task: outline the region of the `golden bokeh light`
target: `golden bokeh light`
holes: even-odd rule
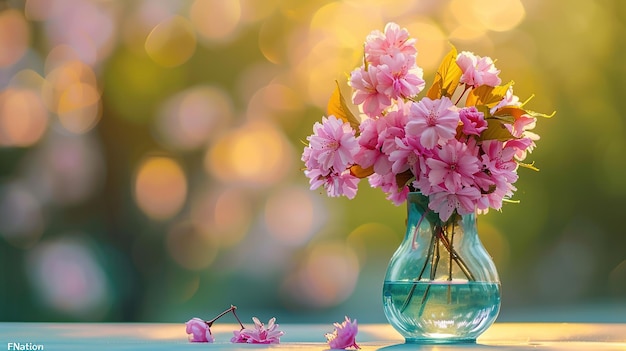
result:
[[[48,122],[48,113],[38,92],[28,89],[8,89],[0,92],[0,145],[25,147],[33,145],[40,140],[47,128]]]
[[[282,134],[271,123],[256,121],[247,124],[225,135],[221,139],[217,140],[214,146],[207,151],[205,159],[205,167],[209,173],[215,176],[225,183],[235,183],[242,186],[267,186],[281,180],[293,166],[292,150]]]
[[[202,38],[208,41],[212,41],[223,42],[232,39],[235,32],[239,25],[241,18],[241,4],[239,0],[231,0],[227,1],[217,0],[195,0],[191,6],[189,12],[189,16],[194,26]]]
[[[222,89],[210,86],[195,86],[182,91],[168,99],[161,109],[157,119],[156,127],[159,136],[166,145],[183,150],[191,150],[203,146],[215,135],[219,134],[232,118],[233,110],[231,99]]]
[[[314,233],[315,210],[311,192],[307,189],[297,188],[286,188],[273,194],[269,197],[265,206],[265,214],[264,218],[270,234],[278,241],[285,245],[294,246],[300,246],[306,244]]]
[[[193,223],[200,228],[207,235],[212,237],[215,243],[221,247],[232,247],[240,243],[245,237],[249,229],[251,220],[254,214],[251,204],[252,200],[247,192],[241,188],[237,187],[222,189],[217,189],[213,191],[199,192],[197,197],[193,199],[190,218]]]
[[[145,159],[139,166],[136,173],[134,194],[136,203],[143,212],[151,218],[159,220],[167,219],[172,217],[178,213],[184,204],[187,196],[187,179],[180,165],[170,157],[158,156],[153,156]]]
[[[240,0],[241,17],[241,21],[244,23],[249,24],[260,21],[265,19],[271,15],[276,11],[281,0],[265,0],[261,1],[257,0]]]
[[[250,99],[247,105],[246,118],[249,120],[274,120],[286,129],[293,126],[296,126],[300,123],[298,118],[293,118],[294,116],[301,115],[304,105],[300,96],[290,87],[286,85],[277,83],[270,83],[270,84],[257,90]]]
[[[0,68],[4,67],[8,67],[14,64],[21,59],[28,49],[30,38],[30,32],[29,27],[22,13],[16,10],[11,9],[0,12]]]
[[[357,283],[360,269],[358,259],[355,253],[343,243],[337,242],[316,243],[306,255],[301,265],[285,282],[286,293],[301,304],[317,308],[330,307],[341,303],[351,295]]]
[[[92,129],[98,122],[101,116],[101,103],[99,91],[93,85],[78,82],[68,86],[62,93],[59,98],[57,114],[62,125],[68,130],[75,133],[80,134],[84,133]]]
[[[418,40],[415,45],[418,51],[417,60],[417,64],[424,69],[424,79],[428,81],[432,80],[432,77],[428,76],[428,72],[435,72],[438,67],[441,60],[444,55],[449,49],[448,39],[439,26],[434,22],[425,18],[410,22],[406,27],[410,34]]]
[[[69,131],[78,134],[86,133],[97,125],[102,113],[101,93],[98,87],[96,75],[92,68],[74,57],[73,49],[60,45],[50,52],[46,61],[46,69],[48,73],[42,88],[42,95],[49,110],[57,115],[62,126]]]
[[[525,17],[525,10],[524,6],[520,0],[479,0],[474,3],[474,11],[478,20],[487,30],[501,32],[512,30],[522,22]]]
[[[456,23],[455,29],[451,31],[451,38],[470,41],[484,38],[488,31],[495,31],[499,32],[508,31],[515,28],[521,23],[525,16],[525,8],[519,0],[506,0],[502,1],[494,0],[482,0],[470,2],[461,0],[452,0],[449,6],[449,9]]]
[[[176,15],[164,20],[154,27],[146,39],[145,44],[145,50],[152,60],[163,67],[175,67],[187,62],[196,50],[196,38],[195,33],[191,24],[187,19],[181,16]]]

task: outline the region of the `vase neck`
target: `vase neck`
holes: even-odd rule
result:
[[[465,234],[472,235],[476,235],[476,217],[474,213],[464,215],[460,215],[455,212],[445,221],[441,220],[438,213],[435,212],[429,208],[429,198],[418,192],[412,192],[408,194],[407,201],[407,228],[412,227],[419,227],[423,225],[429,225],[434,228],[440,228],[449,229],[453,227],[464,228]],[[407,235],[415,235],[407,231]]]

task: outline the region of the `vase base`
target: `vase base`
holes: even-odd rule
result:
[[[461,339],[457,338],[448,338],[444,337],[440,338],[435,337],[431,338],[405,338],[405,343],[408,344],[476,344],[476,339],[474,338]]]

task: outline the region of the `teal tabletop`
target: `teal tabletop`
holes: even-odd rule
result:
[[[190,343],[187,339],[184,323],[173,324],[105,323],[0,323],[0,349],[13,350],[46,350],[50,351],[63,350],[199,350],[253,350],[264,349],[329,350],[324,334],[333,331],[333,325],[309,324],[289,324],[279,325],[285,334],[277,345],[263,345],[231,344],[230,340],[233,330],[237,329],[237,325],[215,325],[212,329],[215,339],[215,343]],[[403,339],[391,326],[384,324],[364,324],[359,326],[359,332],[356,340],[362,350],[491,350],[626,350],[626,324],[620,323],[496,323],[473,344],[429,345],[405,344]]]

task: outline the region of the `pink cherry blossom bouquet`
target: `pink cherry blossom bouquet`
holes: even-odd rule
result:
[[[348,84],[353,90],[352,101],[359,112],[356,117],[342,94],[338,84],[328,103],[328,116],[315,124],[302,155],[305,175],[310,179],[311,191],[322,186],[330,197],[345,196],[351,199],[356,196],[359,181],[366,177],[372,187],[380,188],[395,205],[403,204],[410,192],[417,191],[428,198],[428,207],[446,221],[455,213],[462,215],[501,209],[503,202],[509,201],[516,190],[519,166],[537,170],[532,164],[523,162],[528,153],[532,151],[539,136],[533,132],[538,117],[552,117],[524,108],[529,99],[522,103],[513,91],[513,81],[503,84],[493,60],[465,51],[458,53],[454,46],[444,58],[428,90],[420,97],[426,86],[422,70],[417,64],[416,40],[410,37],[408,31],[393,23],[388,23],[383,32],[376,30],[368,35],[365,42],[363,63],[351,72]]]

